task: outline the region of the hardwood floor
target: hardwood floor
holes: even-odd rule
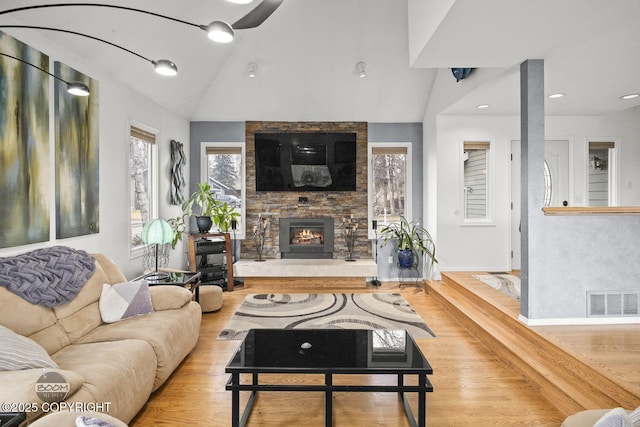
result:
[[[430,377],[435,392],[427,394],[427,426],[559,426],[565,417],[519,374],[512,370],[454,319],[429,295],[422,290],[411,288],[399,289],[396,283],[384,283],[381,288],[371,287],[361,290],[367,292],[401,292],[414,308],[437,334],[437,338],[416,340],[434,368],[434,374]],[[179,367],[163,387],[153,394],[145,407],[129,426],[229,426],[231,411],[230,392],[224,391],[228,377],[223,370],[238,345],[236,341],[218,341],[216,337],[247,293],[268,292],[287,292],[287,288],[245,289],[239,287],[233,292],[224,292],[224,307],[218,312],[204,314],[199,342],[193,352]],[[300,393],[275,392],[258,395],[248,426],[324,426],[324,399],[321,393]],[[397,395],[387,393],[336,393],[334,397],[334,426],[409,426]],[[320,289],[307,289],[305,292],[358,292],[353,289]],[[289,381],[299,381],[298,377],[289,377]],[[412,406],[416,410],[415,399]]]

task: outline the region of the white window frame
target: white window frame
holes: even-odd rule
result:
[[[412,142],[368,142],[368,153],[367,157],[368,163],[368,222],[367,227],[369,239],[376,239],[376,234],[372,226],[372,220],[374,219],[373,210],[373,154],[374,148],[402,148],[406,149],[405,182],[405,218],[410,221],[413,219],[412,212],[413,197],[412,186]],[[389,224],[378,223],[377,228],[379,238],[381,228]]]
[[[232,238],[237,239],[246,239],[246,142],[202,142],[200,153],[201,162],[200,166],[201,176],[200,182],[205,182],[208,178],[207,148],[240,148],[241,154],[241,190],[242,194],[241,201],[241,217],[239,223],[239,228],[235,231],[235,235],[232,231]]]
[[[494,177],[495,165],[495,143],[493,139],[481,137],[473,138],[465,138],[460,141],[459,148],[459,183],[460,194],[459,198],[460,208],[460,226],[473,226],[477,227],[496,226],[494,217],[495,193]],[[486,218],[466,218],[465,207],[465,200],[466,192],[464,186],[464,151],[465,143],[472,143],[475,142],[489,143],[486,160],[487,164],[486,177]]]
[[[159,210],[159,183],[158,152],[159,130],[134,120],[130,120],[127,129],[127,147],[130,143],[131,133],[131,128],[137,128],[146,132],[154,134],[155,138],[155,143],[150,145],[151,157],[149,178],[150,182],[150,202],[149,211],[150,219],[158,218]],[[127,189],[126,193],[129,200],[128,205],[128,216],[127,239],[129,251],[129,259],[137,258],[144,255],[144,245],[136,248],[132,248],[131,243],[131,236],[132,232],[131,225],[131,211],[133,207],[131,205],[131,183],[130,170],[128,170]],[[127,164],[129,169],[130,165],[129,150],[126,150],[127,156]]]
[[[593,143],[604,142],[613,142],[614,146],[613,148],[609,150],[609,198],[608,207],[615,207],[619,206],[620,172],[620,159],[622,159],[620,152],[621,145],[620,138],[612,137],[586,137],[586,166],[584,175],[585,189],[585,206],[589,206],[589,175],[590,149],[589,145],[592,141]]]

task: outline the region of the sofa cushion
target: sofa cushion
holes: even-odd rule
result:
[[[53,325],[56,321],[56,317],[52,309],[42,306],[35,305],[28,302],[5,288],[0,286],[0,324],[7,327],[21,335],[27,336]]]
[[[193,297],[193,295],[190,290],[180,286],[170,285],[156,285],[150,287],[150,294],[154,310],[162,310],[179,309],[191,301]]]
[[[71,344],[51,356],[62,369],[71,369],[81,375],[84,379],[84,385],[65,401],[69,402],[93,402],[101,406],[100,410],[128,423],[144,405],[150,396],[156,371],[156,359],[154,351],[149,344],[141,340],[116,340],[116,341],[81,344]],[[131,319],[111,325],[115,326],[136,320]]]
[[[34,403],[29,407],[28,416],[28,420],[37,416],[42,410],[42,400],[36,392],[36,384],[43,375],[43,368],[14,371],[8,371],[0,372],[0,398],[0,402],[25,403]],[[73,395],[84,383],[82,376],[75,372],[67,370],[62,370],[58,369],[54,370],[47,369],[44,373],[56,372],[64,377],[69,387],[67,398]]]
[[[157,363],[157,370],[153,388],[155,390],[162,385],[184,358],[195,346],[197,342],[202,315],[200,307],[196,302],[192,301],[180,309],[156,311],[153,315],[134,317],[121,322],[101,325],[79,340],[78,343],[106,342],[127,339],[143,340],[149,343],[156,355]]]
[[[84,335],[102,323],[98,307],[98,303],[102,289],[102,285],[107,281],[107,277],[104,272],[100,263],[96,259],[96,269],[94,273],[74,300],[61,306],[54,308],[54,312],[60,324],[64,329],[71,343],[75,342],[78,338]]]
[[[50,358],[46,350],[34,341],[16,333],[6,327],[0,326],[0,371],[6,371],[19,370],[35,368],[58,368],[54,361]]]
[[[108,323],[112,323],[136,316],[153,313],[154,311],[149,290],[149,286],[146,280],[119,283],[112,285],[104,283],[99,303],[100,312],[103,322]]]

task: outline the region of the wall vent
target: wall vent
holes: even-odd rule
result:
[[[617,292],[605,291],[591,291],[587,293],[587,311],[589,317],[609,317],[632,316],[638,316],[640,313],[640,292],[621,291]]]

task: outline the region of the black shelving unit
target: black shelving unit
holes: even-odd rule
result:
[[[208,233],[204,234],[190,234],[188,238],[189,248],[189,271],[201,273],[201,285],[217,285],[231,292],[234,286],[231,242],[229,233]]]

